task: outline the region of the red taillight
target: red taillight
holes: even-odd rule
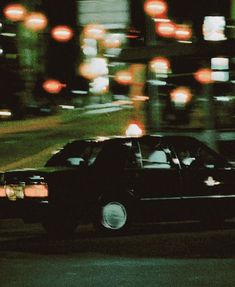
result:
[[[24,191],[25,198],[26,197],[35,197],[40,198],[49,196],[48,195],[48,188],[47,184],[33,184],[31,185],[26,185]]]
[[[5,187],[2,185],[0,187],[0,197],[6,197]]]

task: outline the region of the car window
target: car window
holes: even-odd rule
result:
[[[81,164],[85,164],[89,165],[93,163],[97,155],[101,149],[101,143],[92,142],[78,141],[80,142],[75,142],[67,144],[60,152],[56,154],[47,162],[46,166],[80,166]]]
[[[195,142],[182,143],[179,145],[175,145],[176,152],[182,167],[203,167],[212,168],[225,165],[225,163],[219,155],[205,145],[199,142],[195,141]]]
[[[162,168],[167,169],[171,168],[170,153],[169,149],[163,148],[160,144],[154,145],[151,143],[145,143],[141,142],[140,144],[142,159],[142,164],[143,168]]]

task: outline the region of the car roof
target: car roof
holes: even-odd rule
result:
[[[189,136],[179,135],[165,135],[151,134],[148,134],[137,137],[125,136],[100,136],[92,138],[84,139],[75,139],[70,141],[69,143],[73,143],[86,142],[92,142],[96,143],[103,142],[124,142],[128,140],[137,140],[144,141],[150,139],[155,139],[159,141],[172,144],[176,143],[185,142],[198,142],[198,140],[193,137]]]

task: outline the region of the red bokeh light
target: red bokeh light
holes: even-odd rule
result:
[[[164,22],[157,22],[155,28],[157,34],[162,37],[170,38],[175,36],[176,26],[173,22],[169,20],[170,21]]]
[[[170,68],[170,62],[167,58],[163,57],[157,57],[153,58],[150,62],[150,67],[151,71],[152,71],[156,73],[162,73],[164,74],[169,72]]]
[[[105,29],[102,25],[98,24],[89,24],[85,26],[83,32],[85,37],[88,38],[94,39],[96,40],[100,40],[104,39],[105,33],[106,35],[106,31]]]
[[[47,18],[43,13],[37,12],[33,12],[29,14],[28,14],[25,19],[24,22],[25,27],[29,29],[30,30],[37,31],[44,30],[42,29],[46,28],[48,22]]]
[[[22,21],[25,17],[27,13],[27,11],[25,7],[23,5],[15,3],[16,4],[10,4],[6,6],[3,10],[3,13],[5,17],[9,20],[14,21]]]
[[[194,75],[195,78],[199,83],[204,84],[209,84],[213,82],[212,77],[212,70],[208,68],[202,68],[198,70]]]
[[[73,30],[69,27],[65,25],[55,26],[51,31],[51,35],[53,39],[59,42],[66,42],[72,39],[74,34]]]
[[[114,78],[117,83],[124,85],[130,85],[132,83],[133,79],[132,73],[130,71],[126,70],[121,70],[116,73]]]
[[[189,40],[192,36],[192,31],[191,27],[190,27],[187,25],[177,25],[175,31],[175,38],[180,41],[185,41]]]
[[[186,87],[178,87],[173,90],[172,90],[170,94],[172,102],[173,102],[177,105],[183,105],[183,106],[187,104],[192,98],[192,94],[190,89]]]
[[[166,15],[168,8],[167,3],[163,0],[146,0],[144,4],[144,9],[145,13],[151,17],[162,17]]]
[[[47,92],[52,94],[56,94],[60,92],[61,91],[64,86],[65,88],[65,84],[63,84],[59,81],[55,79],[49,79],[45,81],[42,86],[43,86],[43,89]]]

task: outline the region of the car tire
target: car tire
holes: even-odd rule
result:
[[[122,233],[127,230],[130,226],[130,214],[129,210],[128,205],[125,201],[121,200],[105,200],[100,203],[98,207],[97,212],[96,218],[94,221],[94,225],[97,231],[104,233],[110,233],[115,234]]]

